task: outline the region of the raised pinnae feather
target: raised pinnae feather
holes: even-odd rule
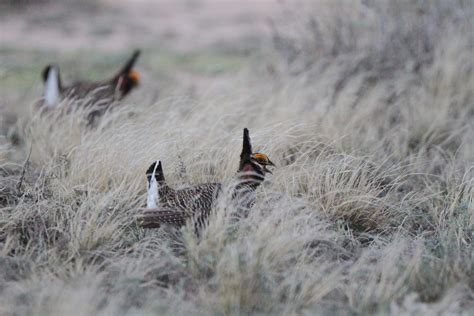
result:
[[[206,224],[212,208],[222,189],[222,184],[218,183],[206,183],[178,190],[175,190],[167,186],[164,182],[163,170],[160,162],[156,162],[147,170],[147,176],[158,178],[160,173],[162,177],[162,182],[158,189],[159,195],[159,209],[147,210],[140,216],[139,225],[146,228],[154,228],[159,227],[164,224],[171,224],[175,226],[184,226],[188,220],[193,222],[196,230],[200,229]],[[243,133],[243,145],[239,170],[238,174],[239,180],[233,192],[233,199],[239,203],[243,202],[245,210],[249,208],[253,205],[254,192],[264,179],[264,172],[255,168],[262,168],[256,163],[252,162],[251,158],[252,152],[248,128],[244,128]],[[249,166],[249,171],[244,168]],[[156,171],[153,175],[149,173]]]
[[[240,156],[241,160],[245,160],[250,159],[250,155],[252,154],[252,148],[250,139],[249,134],[249,130],[246,128],[244,128],[243,133],[243,144],[242,151]]]
[[[135,50],[130,58],[117,74],[114,78],[114,80],[118,80],[121,76],[130,72],[130,71],[133,67],[141,52],[139,49]]]

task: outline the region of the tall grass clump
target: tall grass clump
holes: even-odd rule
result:
[[[474,228],[474,124],[472,6],[468,1],[424,1],[309,2],[309,8],[284,7],[285,20],[275,17],[271,23],[273,38],[261,48],[266,57],[256,65],[251,62],[240,73],[218,78],[205,90],[186,98],[183,86],[150,105],[136,98],[113,107],[93,129],[87,128],[83,109],[41,116],[35,112],[20,118],[16,127],[20,145],[0,146],[0,314],[79,315],[99,314],[108,315],[156,314],[165,315],[230,315],[253,314],[266,315],[471,314],[474,307]],[[135,221],[137,210],[146,204],[146,168],[157,159],[162,161],[168,184],[178,188],[201,182],[222,182],[225,188],[204,231],[197,237],[191,224],[180,230],[168,228],[142,230]],[[229,192],[238,166],[243,127],[250,129],[254,151],[267,153],[277,167],[258,190],[256,202],[247,217],[236,218]],[[65,100],[63,106],[77,108],[77,101]],[[22,159],[11,159],[13,149]]]

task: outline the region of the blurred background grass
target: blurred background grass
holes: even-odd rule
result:
[[[231,1],[192,0],[174,1],[71,1],[3,1],[0,22],[0,110],[2,114],[0,158],[0,283],[0,313],[11,314],[248,314],[409,314],[471,314],[474,307],[473,223],[474,105],[473,2],[460,0],[408,1]],[[130,225],[130,220],[146,199],[144,170],[152,160],[163,159],[169,184],[177,187],[197,182],[228,180],[236,170],[243,126],[250,129],[255,149],[267,153],[278,167],[259,192],[259,200],[249,217],[236,224],[225,218],[226,205],[221,205],[200,241],[187,230],[179,241],[160,231],[144,231]],[[144,50],[137,67],[143,75],[141,86],[95,130],[85,131],[80,122],[81,112],[50,120],[33,115],[31,105],[41,94],[40,72],[47,63],[58,63],[65,83],[80,78],[99,80],[113,74],[135,47]],[[33,149],[23,189],[17,192],[17,182],[32,143]],[[187,179],[181,179],[175,167],[177,159],[188,167]]]

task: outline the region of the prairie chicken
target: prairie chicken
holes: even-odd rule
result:
[[[149,228],[157,228],[165,224],[177,227],[184,226],[188,220],[193,220],[197,230],[204,226],[215,202],[222,190],[222,183],[205,183],[187,188],[176,190],[169,187],[166,183],[162,167],[161,161],[152,164],[148,169],[146,173],[148,181],[148,193],[147,208],[139,218],[139,223],[142,227]],[[266,166],[274,166],[266,154],[258,153],[252,153],[252,149],[248,129],[245,128],[243,134],[243,146],[240,158],[239,168],[237,174],[237,184],[233,190],[232,198],[242,204],[246,209],[250,208],[254,202],[254,192],[263,181],[266,173],[271,173]]]
[[[60,75],[58,65],[50,65],[46,66],[42,73],[44,84],[44,92],[43,101],[40,106],[43,108],[50,109],[56,107],[63,98],[78,99],[88,98],[86,106],[97,105],[98,109],[90,113],[88,119],[91,120],[103,114],[111,103],[115,101],[122,100],[134,88],[139,85],[140,75],[138,71],[132,70],[140,54],[140,50],[136,50],[119,72],[111,78],[107,80],[97,82],[83,81],[77,81],[67,86],[63,86]]]

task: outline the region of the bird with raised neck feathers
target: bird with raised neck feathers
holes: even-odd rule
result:
[[[45,67],[42,73],[44,84],[44,92],[43,99],[39,106],[44,109],[49,110],[56,108],[64,99],[79,100],[88,100],[82,104],[86,107],[96,107],[88,115],[87,119],[89,123],[103,114],[113,102],[121,100],[130,93],[133,89],[139,85],[140,79],[140,73],[133,68],[140,54],[140,50],[136,50],[121,69],[111,78],[103,81],[87,81],[81,80],[74,82],[69,85],[63,85],[58,65],[49,65]]]
[[[204,183],[177,190],[173,189],[167,185],[164,175],[161,161],[155,161],[148,169],[146,173],[148,182],[148,200],[147,207],[138,218],[140,226],[147,228],[157,228],[163,225],[169,225],[177,227],[183,227],[187,221],[192,220],[196,229],[200,229],[206,224],[212,209],[222,190],[222,183]],[[274,165],[264,153],[253,153],[248,130],[246,127],[243,132],[243,143],[239,166],[236,176],[237,183],[232,192],[232,199],[238,202],[243,209],[248,209],[253,205],[255,191],[264,180],[266,174],[272,172],[266,167]]]

